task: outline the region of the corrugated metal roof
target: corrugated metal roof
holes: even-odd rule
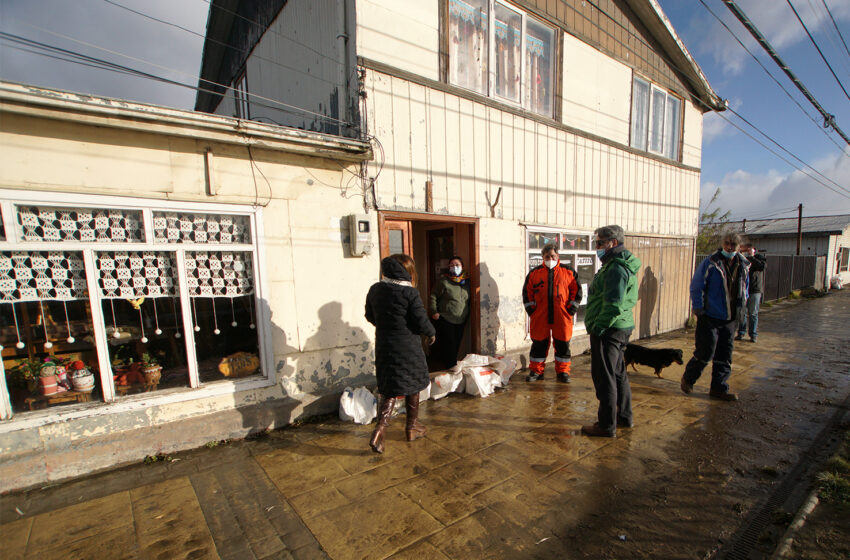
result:
[[[782,218],[766,220],[747,220],[743,231],[744,221],[729,222],[727,226],[748,236],[758,236],[796,234],[798,230],[798,218]],[[850,213],[845,215],[823,216],[803,217],[801,227],[802,233],[811,234],[841,234],[850,224]]]

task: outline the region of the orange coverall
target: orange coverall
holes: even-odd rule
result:
[[[523,293],[523,300],[526,311],[531,318],[530,333],[533,342],[530,354],[530,368],[533,373],[542,374],[549,347],[550,333],[555,347],[556,372],[570,374],[571,357],[569,345],[573,329],[573,317],[582,299],[582,289],[574,269],[560,263],[551,270],[542,265],[530,271],[526,278]]]

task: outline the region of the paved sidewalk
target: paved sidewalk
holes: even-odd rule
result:
[[[793,464],[805,456],[808,444],[850,392],[846,325],[850,320],[850,291],[765,312],[761,318],[759,344],[737,343],[731,383],[742,401],[730,404],[707,399],[708,372],[700,379],[692,395],[682,395],[678,385],[684,366],[672,365],[658,380],[646,366],[631,375],[636,426],[621,430],[615,440],[578,436],[580,425],[595,421],[596,403],[586,355],[574,359],[574,381],[571,385],[557,384],[550,364],[545,381],[529,384],[517,373],[509,389],[484,399],[459,395],[423,404],[421,416],[430,431],[425,439],[410,444],[403,440],[404,416],[392,420],[384,455],[374,455],[367,446],[372,427],[329,421],[276,431],[261,439],[228,443],[174,455],[172,460],[131,466],[49,487],[0,497],[0,550],[3,558],[220,558],[224,559],[331,558],[338,560],[368,558],[532,558],[615,557],[697,558],[713,552],[738,529],[745,515],[767,496]],[[683,348],[687,360],[692,352],[692,333],[683,331],[648,340],[646,345]]]

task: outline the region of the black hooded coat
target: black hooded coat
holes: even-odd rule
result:
[[[412,395],[426,388],[429,382],[428,369],[421,343],[420,335],[435,336],[435,329],[429,319],[417,289],[410,285],[411,278],[400,262],[388,257],[381,261],[382,280],[371,287],[366,298],[365,318],[376,327],[376,371],[378,390],[384,397],[392,397]]]

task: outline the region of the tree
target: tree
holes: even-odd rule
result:
[[[720,238],[727,226],[731,212],[730,209],[724,212],[718,207],[712,208],[720,194],[720,188],[718,187],[706,206],[706,210],[700,214],[699,228],[696,243],[696,250],[697,254],[709,254],[715,251],[720,243]]]

